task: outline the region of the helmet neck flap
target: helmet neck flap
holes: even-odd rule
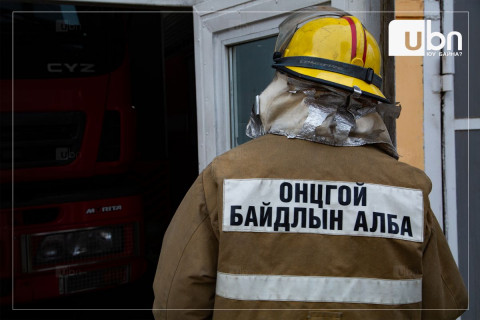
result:
[[[269,133],[336,146],[358,146],[370,144],[374,144],[398,160],[398,155],[394,145],[395,139],[395,120],[400,112],[400,106],[380,103],[370,98],[363,97],[357,93],[352,93],[329,86],[291,77],[277,72],[272,82],[262,93],[259,98],[258,113],[253,112],[247,127],[247,136],[254,138]]]

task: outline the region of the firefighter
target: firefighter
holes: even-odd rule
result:
[[[247,129],[249,135],[255,139],[217,157],[199,176],[180,205],[165,235],[154,283],[154,316],[160,319],[456,319],[467,307],[466,289],[441,229],[429,205],[430,180],[422,171],[399,161],[395,146],[394,119],[399,115],[399,106],[389,103],[381,91],[381,53],[376,41],[356,17],[332,8],[317,8],[313,11],[292,14],[280,26],[274,56],[275,77],[259,98]]]

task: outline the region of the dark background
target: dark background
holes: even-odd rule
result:
[[[153,319],[151,309],[153,301],[152,284],[164,232],[176,208],[198,173],[196,114],[193,36],[193,14],[184,8],[169,8],[165,10],[157,8],[152,12],[151,8],[145,7],[139,12],[124,13],[127,22],[126,39],[131,65],[131,77],[132,103],[137,111],[137,153],[134,171],[138,176],[143,192],[145,227],[145,247],[147,263],[147,271],[138,281],[111,289],[22,304],[15,304],[13,311],[11,306],[2,306],[1,319],[84,319],[90,317],[97,319],[101,317],[125,319]],[[85,7],[77,7],[77,11],[88,10],[133,10],[127,7]],[[10,55],[2,49],[2,73],[11,69]],[[10,41],[8,25],[2,25],[2,43]],[[34,10],[32,3],[15,1],[15,5],[22,4],[22,10]],[[5,6],[1,16],[10,15]],[[144,309],[133,311],[115,311],[120,309]],[[40,2],[33,2],[37,9]],[[43,10],[59,10],[47,7]]]

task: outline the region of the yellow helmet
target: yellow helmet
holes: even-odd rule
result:
[[[382,82],[380,75],[381,63],[381,55],[379,47],[373,36],[368,32],[357,18],[346,13],[332,8],[320,7],[312,11],[296,13],[285,20],[280,26],[275,50],[273,67],[282,72],[304,79],[359,93],[365,96],[384,102],[388,102],[380,89]]]

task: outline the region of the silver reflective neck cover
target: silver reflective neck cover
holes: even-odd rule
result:
[[[252,139],[268,133],[287,136],[289,138],[296,138],[334,146],[357,146],[373,144],[398,160],[398,155],[395,145],[395,121],[398,117],[402,108],[398,105],[379,103],[372,99],[362,97],[339,89],[298,79],[277,72],[272,82],[262,93],[259,98],[259,112],[253,112],[247,127],[247,135]]]

